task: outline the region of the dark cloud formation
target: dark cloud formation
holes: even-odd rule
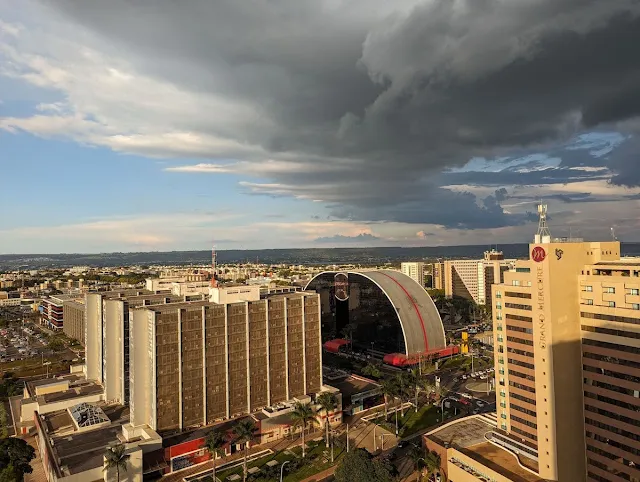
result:
[[[372,235],[368,233],[362,233],[355,236],[336,235],[328,237],[319,237],[313,240],[314,242],[326,244],[327,243],[335,243],[339,244],[350,243],[365,243],[379,240],[380,238],[376,236]]]
[[[486,0],[365,1],[344,3],[298,0],[252,2],[195,0],[185,3],[170,0],[90,2],[57,0],[44,2],[102,36],[115,52],[126,56],[142,71],[194,92],[212,92],[253,107],[257,115],[238,130],[209,132],[207,124],[190,125],[193,130],[262,146],[273,158],[286,158],[308,169],[285,169],[264,174],[269,183],[247,186],[254,193],[300,196],[328,202],[333,217],[356,220],[431,223],[466,229],[523,224],[533,218],[529,212],[508,213],[501,207],[508,194],[503,188],[480,199],[470,192],[449,190],[449,185],[503,186],[549,184],[606,178],[606,172],[572,169],[576,167],[607,167],[615,173],[613,184],[640,185],[636,143],[628,143],[630,151],[601,158],[580,150],[565,149],[559,153],[560,165],[549,169],[505,169],[498,172],[440,172],[444,169],[463,166],[470,158],[513,155],[514,151],[549,150],[580,132],[632,119],[640,114],[640,2],[636,0],[528,0],[513,2]],[[341,169],[322,169],[331,165]]]

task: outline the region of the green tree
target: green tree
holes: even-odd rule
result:
[[[0,470],[0,482],[22,482],[24,477],[17,472],[12,465],[10,465]]]
[[[388,469],[385,465],[378,461],[373,459],[371,455],[364,449],[360,448],[351,451],[344,455],[335,472],[335,482],[391,482],[392,478]]]
[[[372,377],[378,379],[382,376],[382,373],[379,364],[378,364],[370,362],[363,368],[362,372],[364,375]]]
[[[233,429],[235,442],[243,446],[243,481],[246,482],[247,474],[247,462],[248,446],[254,438],[256,429],[255,422],[250,418],[245,418],[236,423]]]
[[[205,442],[205,446],[209,453],[210,453],[213,464],[213,480],[216,481],[216,458],[219,454],[222,458],[225,454],[223,449],[227,442],[226,437],[223,433],[219,431],[214,429],[209,432],[206,438]]]
[[[30,464],[31,460],[35,458],[35,451],[33,447],[28,444],[25,440],[13,437],[0,439],[0,469],[4,469],[11,466],[21,481],[23,474],[32,472],[32,468]]]
[[[55,336],[50,339],[50,340],[48,344],[48,347],[52,350],[56,352],[64,350],[65,346],[66,346],[63,340],[60,336]]]
[[[325,439],[325,443],[326,447],[329,447],[329,414],[335,410],[338,406],[338,402],[337,398],[335,394],[331,392],[323,392],[317,397],[316,401],[321,409],[325,411],[325,430],[326,434]]]
[[[4,438],[8,437],[8,425],[7,427],[8,418],[6,410],[3,402],[0,402],[0,425],[1,425],[0,429],[2,437]]]
[[[104,455],[105,465],[102,471],[107,471],[111,469],[116,469],[117,477],[117,481],[120,482],[120,471],[122,470],[126,472],[128,467],[128,462],[130,458],[130,455],[126,453],[126,448],[124,444],[119,443],[110,447],[108,447]]]
[[[308,425],[312,425],[317,422],[316,414],[310,403],[295,402],[294,409],[291,413],[291,417],[294,422],[294,426],[301,426],[302,456],[304,458],[306,453],[305,440],[305,432]]]
[[[405,417],[404,416],[404,412],[403,401],[411,395],[412,382],[409,374],[405,372],[401,374],[396,376],[396,384],[398,388],[396,396],[400,400],[400,404],[401,416]]]

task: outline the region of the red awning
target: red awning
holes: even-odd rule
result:
[[[330,340],[324,343],[324,348],[328,351],[334,353],[338,353],[341,346],[348,345],[350,341],[343,339],[333,339],[335,340]]]

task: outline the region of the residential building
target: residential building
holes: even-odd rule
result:
[[[146,424],[160,432],[189,429],[209,424],[321,391],[322,383],[319,294],[307,292],[273,295],[265,299],[219,304],[206,301],[147,306],[132,310],[130,322],[130,350],[131,418],[133,425]]]
[[[589,480],[631,480],[640,477],[639,469],[629,464],[638,462],[637,444],[640,434],[637,423],[639,384],[637,323],[634,310],[640,299],[635,294],[640,287],[640,264],[620,262],[620,242],[583,242],[579,240],[552,240],[548,234],[529,246],[530,259],[516,262],[504,275],[504,283],[493,285],[493,312],[498,422],[497,438],[506,446],[514,447],[538,463],[540,477],[552,481],[574,481]],[[621,363],[606,361],[609,354]],[[612,475],[614,471],[633,475],[623,476]],[[619,445],[614,449],[609,440]]]
[[[85,343],[85,308],[84,299],[78,300],[67,300],[63,302],[63,330],[65,335],[78,341],[83,344]]]
[[[401,262],[401,272],[411,278],[423,287],[424,287],[424,262]]]
[[[481,306],[491,299],[491,284],[503,282],[503,275],[516,260],[512,259],[504,259],[503,252],[494,250],[484,252],[483,260],[469,259],[447,260],[433,264],[433,288],[445,291],[446,297],[460,297],[472,300]]]
[[[43,299],[41,302],[40,309],[42,316],[42,323],[54,330],[62,330],[64,322],[64,311],[63,307],[65,301],[70,301],[80,299],[80,296],[68,295],[56,295]]]

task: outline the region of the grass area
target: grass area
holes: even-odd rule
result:
[[[279,480],[280,469],[283,462],[289,461],[284,470],[285,475],[284,482],[298,482],[326,469],[331,466],[329,449],[325,448],[324,441],[311,441],[306,444],[308,448],[305,458],[301,459],[301,447],[296,447],[267,456],[248,463],[248,468],[257,467],[261,469],[260,473],[253,475],[249,474],[247,481],[258,482],[263,482]],[[236,474],[242,476],[242,463],[238,466],[225,470],[218,471],[217,478],[221,481],[226,482],[229,476]],[[334,450],[334,464],[338,462],[344,450],[336,446]],[[213,482],[213,478],[209,476],[201,479],[202,482]],[[268,468],[267,463],[274,460],[279,464]]]
[[[426,404],[419,408],[417,413],[413,407],[406,410],[404,416],[398,415],[398,419],[399,433],[400,437],[405,437],[413,434],[419,431],[433,426],[437,424],[440,418],[439,408],[430,404]],[[374,421],[377,423],[392,433],[395,433],[395,414],[390,414],[387,422],[384,421],[384,414]]]

